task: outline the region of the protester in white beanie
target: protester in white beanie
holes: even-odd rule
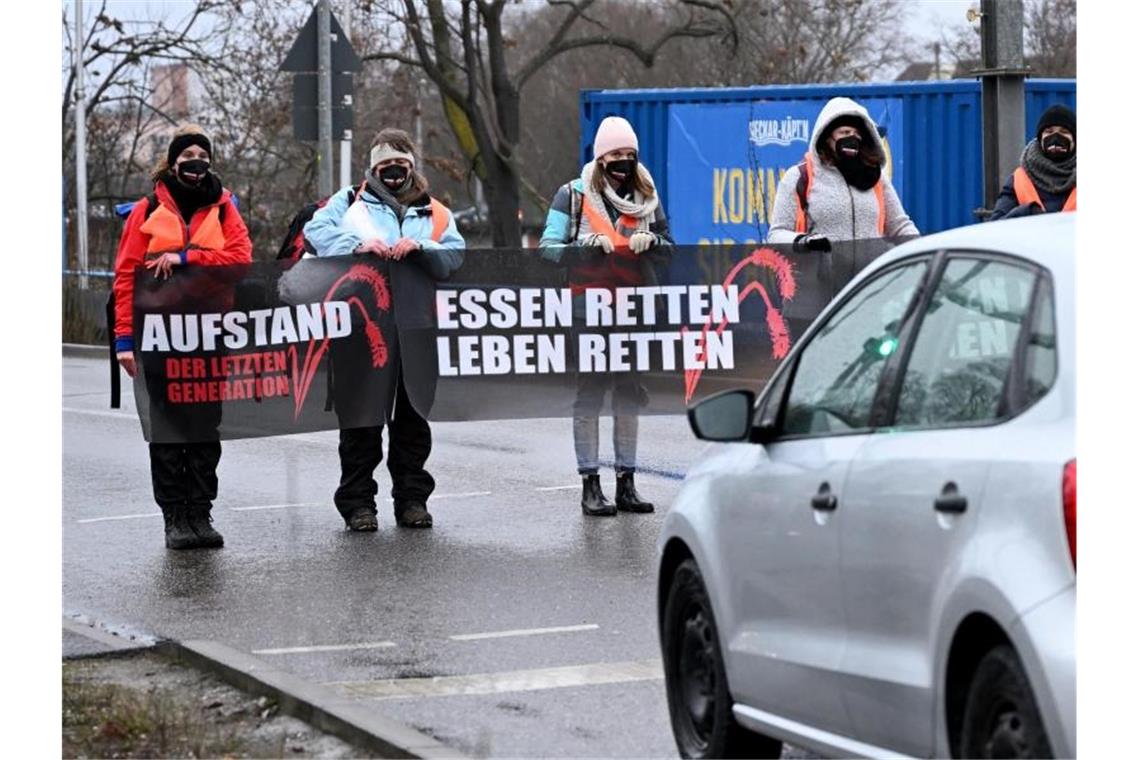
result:
[[[650,173],[638,160],[640,143],[627,120],[613,115],[601,121],[594,140],[594,160],[584,166],[580,176],[560,188],[553,199],[539,246],[543,258],[568,265],[576,321],[583,316],[585,290],[656,284],[656,268],[667,266],[673,248],[664,211]],[[646,395],[637,372],[579,374],[574,409],[573,432],[579,476],[584,480],[581,507],[586,516],[614,515],[618,510],[639,513],[653,512],[654,506],[640,497],[634,485],[639,409]],[[614,459],[617,476],[616,506],[601,491],[599,473],[599,418],[605,396],[611,390],[614,421]]]
[[[304,235],[318,256],[373,256],[389,260],[388,273],[398,279],[402,267],[419,267],[437,282],[446,279],[463,264],[465,241],[458,231],[451,211],[428,194],[428,181],[417,168],[417,148],[409,135],[399,128],[380,129],[370,145],[368,170],[360,187],[347,186],[330,197],[303,228]],[[401,528],[431,528],[434,520],[426,505],[436,483],[425,467],[432,445],[429,422],[414,407],[402,380],[385,415],[389,426],[387,458],[395,520]],[[333,500],[349,531],[370,533],[378,529],[376,498],[379,486],[373,474],[383,459],[383,425],[356,427],[341,423],[339,453],[342,475]],[[342,369],[334,370],[334,387],[352,389],[352,377]],[[340,422],[342,411],[339,400],[335,407]],[[337,368],[336,348],[334,342],[332,361]],[[337,398],[351,399],[351,389]],[[402,364],[396,363],[397,377],[401,376]],[[345,401],[345,410],[351,409],[351,401]],[[356,425],[349,412],[344,417]]]

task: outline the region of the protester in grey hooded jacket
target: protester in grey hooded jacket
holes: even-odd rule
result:
[[[828,101],[816,121],[806,161],[810,161],[812,177],[807,197],[806,229],[797,229],[798,209],[797,185],[801,175],[800,166],[791,167],[783,176],[778,186],[767,239],[769,243],[793,243],[796,250],[830,251],[832,241],[918,235],[919,231],[906,213],[889,179],[882,173],[886,155],[877,127],[864,107],[849,98],[837,97]],[[881,185],[882,207],[881,211],[876,185]],[[880,213],[885,217],[880,226]]]

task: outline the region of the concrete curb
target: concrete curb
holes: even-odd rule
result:
[[[135,651],[155,646],[156,641],[148,636],[131,632],[106,630],[98,625],[95,621],[80,617],[69,617],[65,615],[62,621],[62,630],[85,638],[106,647],[114,652]]]
[[[90,358],[100,358],[107,359],[109,356],[109,348],[105,345],[88,345],[82,344],[62,343],[62,355],[65,357]]]
[[[381,716],[358,700],[343,696],[324,686],[307,682],[291,674],[275,668],[251,655],[214,641],[202,640],[190,640],[181,642],[167,641],[158,646],[180,662],[210,672],[236,687],[255,694],[275,699],[283,712],[350,743],[385,757],[402,758],[464,758],[462,753],[397,721]]]

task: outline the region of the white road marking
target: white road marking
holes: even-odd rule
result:
[[[546,492],[565,490],[575,490],[581,488],[581,484],[576,484],[572,485],[559,486],[537,487],[535,491]]]
[[[75,522],[80,524],[133,519],[142,518],[159,517],[163,516],[161,512],[146,513],[122,515],[94,518],[80,519]]]
[[[137,415],[133,413],[126,413],[104,410],[73,408],[75,407],[63,407],[62,411],[71,413],[131,420],[137,421]]]
[[[260,505],[237,507],[224,507],[226,510],[239,512],[250,511],[272,510],[307,507],[318,507],[325,506],[325,502],[310,502],[308,503],[296,503]],[[161,516],[161,512],[154,512],[150,513],[122,515],[81,519],[75,522],[82,524],[109,521]],[[491,495],[490,491],[432,495],[432,499],[464,498]],[[389,497],[388,502],[393,501]]]
[[[395,642],[386,641],[378,642],[364,642],[352,644],[304,646],[297,647],[261,649],[251,651],[256,655],[274,655],[319,652],[346,651],[362,649],[374,649],[396,647]]]
[[[294,503],[267,505],[263,505],[239,507],[225,507],[231,511],[247,511],[270,510],[304,507],[312,507],[323,506],[324,503],[318,502],[310,503]]]
[[[463,695],[482,695],[521,691],[527,691],[663,679],[662,662],[656,658],[651,660],[605,663],[481,674],[427,678],[392,679],[357,682],[335,682],[328,684],[354,697],[385,699]]]
[[[465,641],[489,639],[524,636],[578,631],[595,630],[599,628],[598,624],[583,624],[566,626],[542,628],[509,630],[493,632],[453,635],[447,638],[456,641]]]

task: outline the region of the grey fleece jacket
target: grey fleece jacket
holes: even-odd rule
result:
[[[809,232],[819,233],[833,240],[880,238],[877,226],[879,211],[874,189],[862,191],[850,186],[836,167],[824,164],[815,147],[820,136],[833,120],[846,114],[863,119],[868,134],[883,148],[877,129],[865,108],[849,98],[836,97],[827,102],[816,121],[811,138],[809,157],[813,164],[814,176],[808,200],[808,213],[811,224]],[[796,232],[796,185],[800,175],[798,165],[785,172],[778,186],[767,238],[768,243],[792,243],[800,233]],[[885,237],[918,235],[919,231],[906,213],[890,181],[884,176],[882,180],[886,214]]]

